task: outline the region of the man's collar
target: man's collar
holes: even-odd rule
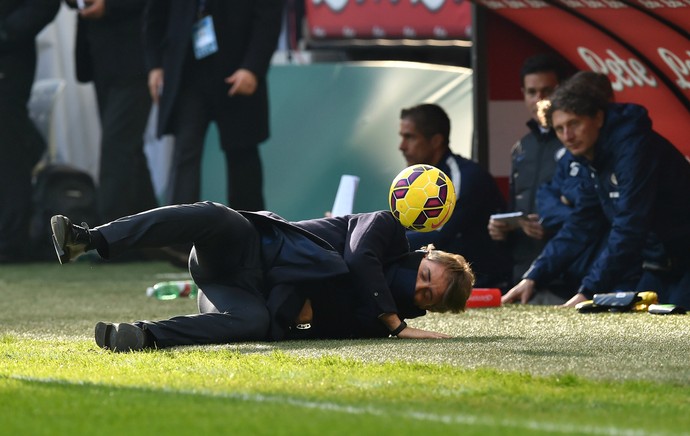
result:
[[[528,127],[533,133],[541,135],[548,135],[552,133],[554,131],[549,127],[544,127],[535,120],[531,119],[526,123]]]

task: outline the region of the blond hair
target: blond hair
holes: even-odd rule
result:
[[[445,268],[448,280],[448,285],[444,294],[443,300],[438,304],[427,309],[433,312],[447,312],[458,313],[465,310],[466,303],[470,295],[475,282],[475,277],[470,265],[462,255],[450,253],[440,250],[436,250],[433,244],[430,244],[421,248],[426,252],[426,259],[439,264]]]

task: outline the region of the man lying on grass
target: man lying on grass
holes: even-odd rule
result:
[[[404,320],[425,315],[426,311],[455,313],[463,311],[474,282],[474,274],[463,256],[436,250],[431,246],[417,252],[410,252],[404,229],[390,213],[384,211],[295,222],[288,222],[270,212],[239,212],[217,203],[202,202],[193,204],[166,206],[119,219],[92,229],[75,225],[65,216],[58,215],[51,218],[54,245],[61,263],[69,262],[86,251],[95,249],[105,260],[132,249],[194,243],[189,258],[189,270],[198,287],[198,314],[178,316],[166,320],[129,323],[96,323],[95,336],[97,346],[118,352],[183,345],[314,338],[370,338],[394,336],[402,338],[446,338],[450,336],[407,326]]]

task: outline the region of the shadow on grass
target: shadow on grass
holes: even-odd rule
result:
[[[460,337],[445,339],[413,340],[387,338],[373,339],[325,339],[303,340],[292,340],[270,343],[270,346],[275,349],[294,350],[319,348],[328,349],[340,349],[347,346],[392,345],[404,345],[442,346],[449,343],[458,344],[488,344],[497,342],[514,341],[522,341],[528,338],[518,336],[498,335],[496,336],[480,336]]]
[[[347,349],[383,349],[380,347],[394,348],[403,353],[407,352],[418,347],[423,347],[425,352],[432,352],[436,350],[448,351],[450,345],[460,346],[464,344],[497,345],[513,342],[514,344],[521,343],[530,339],[522,336],[502,335],[494,336],[474,336],[432,340],[410,340],[385,338],[377,339],[332,339],[290,340],[275,342],[247,342],[224,344],[194,345],[173,347],[159,350],[149,350],[149,352],[196,350],[222,350],[235,352],[248,355],[253,354],[270,354],[277,351],[294,352],[308,352],[321,351],[325,352],[340,351]],[[512,348],[509,353],[538,358],[549,357],[586,358],[594,356],[595,352],[568,350],[551,350],[522,348]]]
[[[516,350],[515,353],[517,354],[521,354],[533,357],[591,357],[596,353],[588,352],[562,351],[550,350],[529,350]]]

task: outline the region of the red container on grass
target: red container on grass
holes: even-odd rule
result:
[[[501,297],[502,295],[500,289],[496,288],[474,288],[466,304],[467,308],[497,307],[501,306]]]

